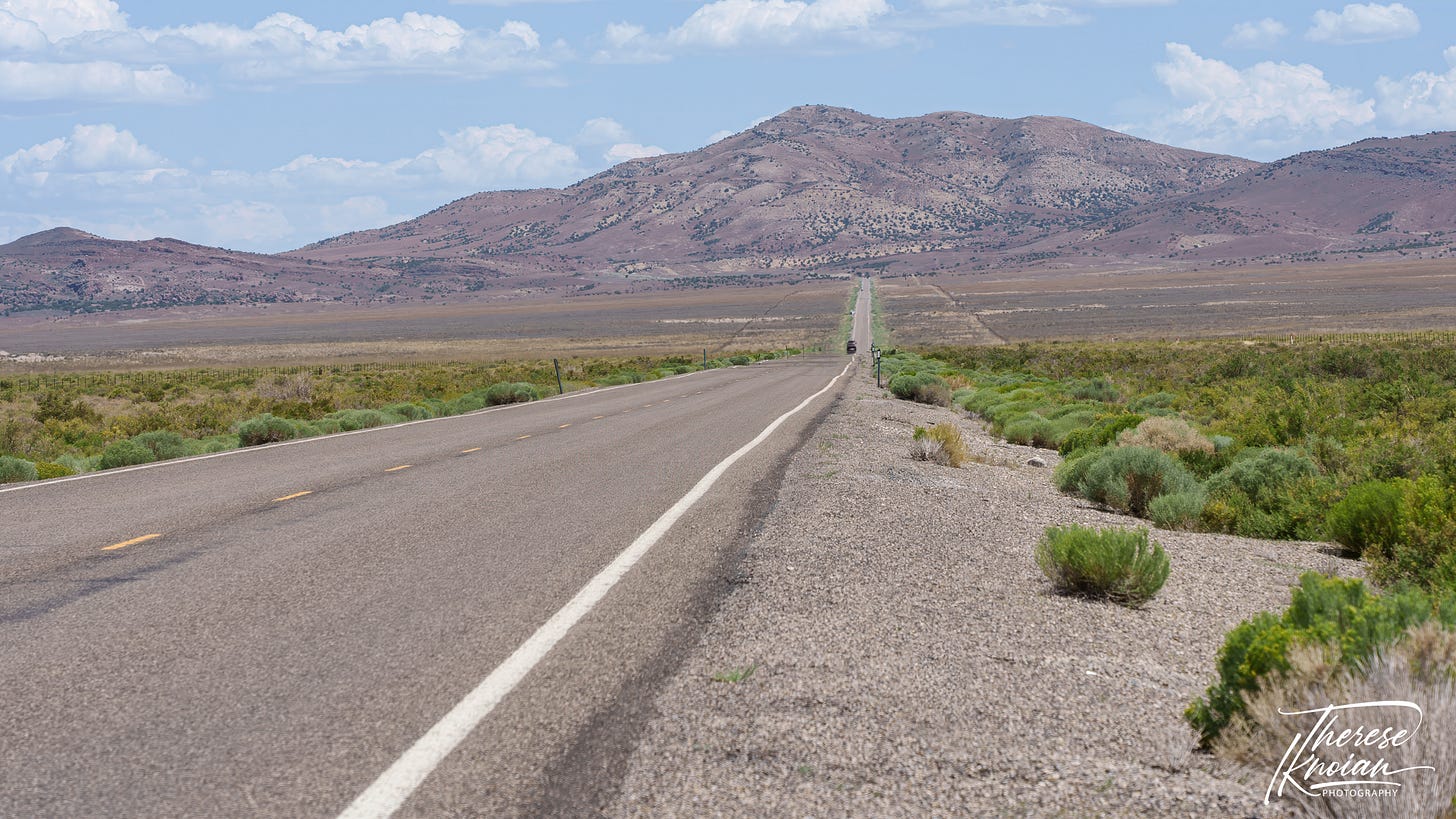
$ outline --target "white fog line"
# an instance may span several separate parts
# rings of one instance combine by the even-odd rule
[[[384,772],[340,814],[339,819],[381,819],[391,816],[466,736],[494,709],[573,627],[595,607],[625,575],[710,488],[735,463],[768,438],[782,424],[832,388],[849,371],[849,364],[830,383],[772,422],[752,440],[717,464],[571,599]]]

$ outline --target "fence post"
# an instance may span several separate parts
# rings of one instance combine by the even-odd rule
[[[561,370],[558,359],[553,358],[553,363],[558,384],[558,394],[564,394],[564,387],[562,381]]]

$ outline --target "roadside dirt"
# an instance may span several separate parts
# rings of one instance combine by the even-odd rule
[[[1325,553],[1320,545],[1156,531],[1172,560],[1172,575],[1160,595],[1142,610],[1055,595],[1033,562],[1032,549],[1046,526],[1075,522],[1103,526],[1141,525],[1056,492],[1049,479],[1056,454],[997,442],[961,412],[897,402],[874,387],[872,370],[862,368],[840,402],[790,464],[777,503],[748,547],[740,577],[694,651],[666,686],[607,816],[1260,816],[1263,789],[1218,778],[1180,714],[1212,680],[1214,658],[1227,630],[1255,612],[1287,606],[1290,587],[1305,569],[1358,576],[1360,565]],[[942,421],[958,424],[978,461],[956,470],[909,459],[912,428]],[[1047,467],[1026,466],[1032,455],[1046,460]]]

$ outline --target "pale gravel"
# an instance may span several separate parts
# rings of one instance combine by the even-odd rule
[[[1056,595],[1033,561],[1033,547],[1046,527],[1073,522],[1101,526],[1145,525],[1058,493],[1049,481],[1056,453],[999,443],[962,412],[893,401],[864,369],[790,465],[776,504],[743,558],[742,577],[680,670],[665,686],[615,800],[605,812],[613,816],[1263,816],[1262,789],[1219,778],[1181,718],[1184,707],[1212,681],[1215,653],[1228,629],[1255,612],[1286,607],[1291,586],[1305,569],[1358,576],[1359,563],[1333,557],[1320,545],[1154,530],[1171,557],[1172,573],[1162,592],[1142,610]],[[912,427],[943,421],[956,424],[981,462],[955,469],[909,459]],[[755,666],[743,682],[714,682],[715,673]],[[1032,456],[1045,459],[1047,468],[1026,466]]]

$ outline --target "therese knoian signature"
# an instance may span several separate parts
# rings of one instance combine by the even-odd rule
[[[1295,711],[1279,710],[1282,715],[1294,717],[1318,714],[1318,718],[1308,733],[1297,733],[1285,752],[1266,791],[1265,804],[1269,804],[1271,797],[1282,797],[1287,786],[1306,795],[1345,795],[1370,796],[1391,794],[1403,784],[1395,777],[1419,770],[1435,770],[1432,766],[1420,765],[1395,768],[1386,758],[1389,752],[1408,743],[1421,727],[1424,714],[1419,705],[1408,701],[1371,701]],[[1396,714],[1415,721],[1411,727],[1399,727],[1399,717],[1393,725],[1365,724],[1360,719],[1379,715],[1376,709],[1399,708]]]

